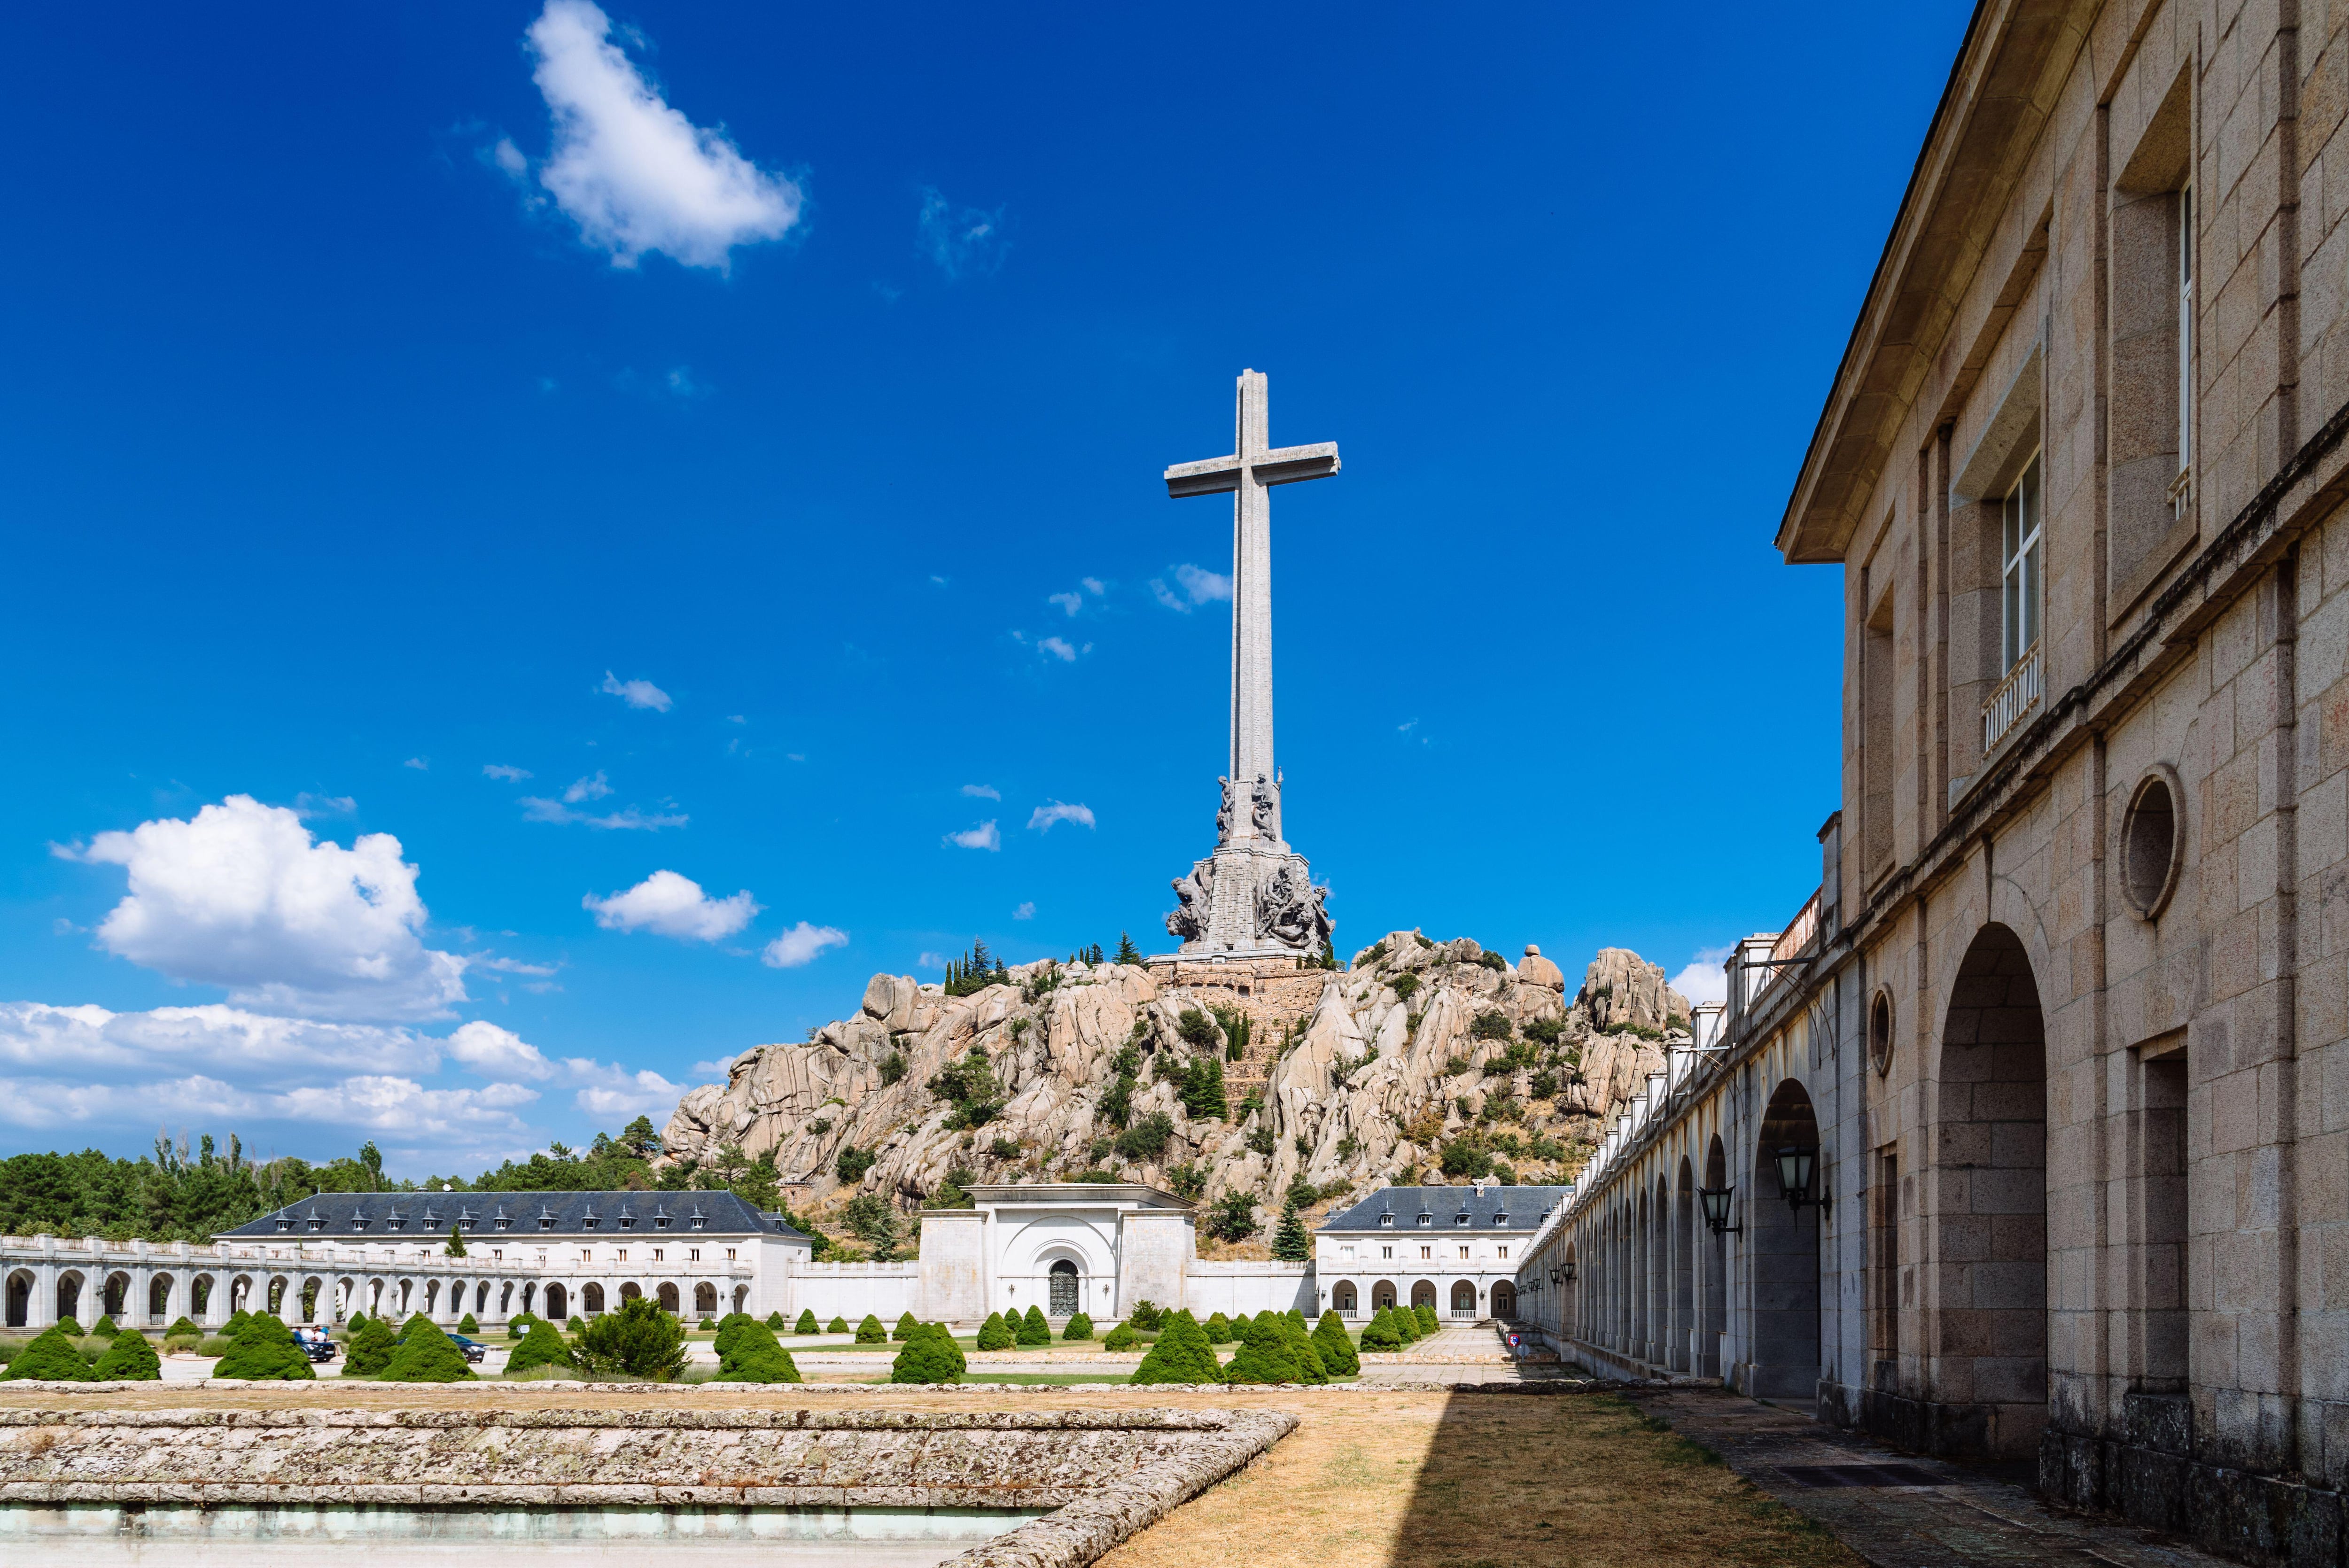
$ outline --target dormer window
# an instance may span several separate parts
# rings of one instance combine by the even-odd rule
[[[1465,1226],[1470,1224],[1472,1217],[1468,1212],[1464,1211],[1459,1212],[1455,1217],[1455,1225]]]
[[[323,1216],[312,1215],[309,1222],[312,1232],[322,1231],[327,1222]]]
[[[656,1228],[667,1228],[671,1223],[671,1219],[665,1215],[656,1216],[655,1222]]]
[[[595,1228],[598,1222],[595,1216],[589,1215],[583,1218],[582,1224],[584,1229],[592,1230]]]
[[[618,1223],[622,1229],[632,1229],[635,1222],[633,1215],[625,1214],[619,1217]]]
[[[1432,1225],[1432,1214],[1423,1212],[1417,1216],[1417,1223],[1421,1226],[1427,1226]]]
[[[1492,1223],[1498,1228],[1506,1228],[1510,1222],[1509,1216],[1505,1212],[1495,1214]]]
[[[705,1227],[706,1222],[705,1218],[699,1215],[691,1216],[690,1227],[698,1230]]]
[[[463,1230],[471,1232],[477,1228],[477,1222],[475,1218],[469,1215],[462,1218],[460,1222]]]
[[[292,1230],[294,1222],[291,1218],[282,1217],[275,1222],[275,1228],[280,1232],[287,1232]]]
[[[1392,1226],[1394,1222],[1394,1216],[1390,1212],[1381,1214],[1378,1221],[1381,1226]]]
[[[502,1214],[494,1219],[494,1227],[501,1232],[510,1228],[511,1222],[509,1218]]]
[[[363,1233],[368,1222],[367,1217],[361,1213],[355,1212],[349,1221],[352,1230]]]
[[[555,1222],[551,1215],[543,1215],[540,1222],[541,1226],[543,1230],[552,1229]]]
[[[397,1214],[393,1214],[387,1221],[387,1228],[395,1231],[403,1228],[405,1222],[404,1218]]]

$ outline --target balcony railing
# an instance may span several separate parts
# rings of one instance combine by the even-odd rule
[[[2042,644],[2033,644],[1983,705],[1983,753],[1985,758],[2042,698],[2044,686]]]

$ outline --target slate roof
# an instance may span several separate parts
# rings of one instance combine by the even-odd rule
[[[218,1234],[222,1239],[308,1238],[344,1241],[444,1237],[454,1223],[471,1237],[659,1237],[677,1235],[801,1237],[804,1235],[776,1214],[762,1213],[730,1191],[590,1191],[586,1192],[484,1191],[320,1193]]]
[[[1533,1233],[1547,1213],[1564,1201],[1570,1189],[1564,1186],[1528,1185],[1387,1187],[1330,1216],[1316,1233],[1417,1231]],[[1392,1214],[1392,1223],[1381,1222],[1381,1215]],[[1419,1222],[1423,1213],[1429,1218],[1425,1226]]]

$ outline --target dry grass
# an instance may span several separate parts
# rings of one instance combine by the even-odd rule
[[[979,1386],[950,1391],[794,1396],[790,1388],[711,1385],[627,1394],[495,1383],[492,1385],[313,1387],[293,1397],[263,1389],[158,1384],[133,1393],[91,1396],[34,1395],[0,1383],[0,1405],[52,1408],[779,1408],[963,1409],[1196,1406],[1281,1408],[1303,1417],[1301,1428],[1255,1464],[1102,1559],[1104,1568],[1854,1568],[1860,1560],[1816,1525],[1774,1501],[1655,1420],[1614,1397],[1278,1390],[1192,1394],[1112,1386],[1033,1395]]]

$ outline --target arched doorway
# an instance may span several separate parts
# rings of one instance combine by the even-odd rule
[[[1433,1281],[1423,1280],[1414,1284],[1412,1288],[1411,1305],[1415,1309],[1423,1305],[1433,1309],[1437,1305],[1437,1290]]]
[[[1628,1352],[1635,1358],[1649,1359],[1651,1340],[1649,1305],[1651,1284],[1651,1262],[1650,1198],[1644,1188],[1636,1193],[1628,1238],[1630,1248],[1628,1276],[1629,1293]]]
[[[1718,1377],[1722,1375],[1721,1341],[1726,1327],[1726,1234],[1708,1228],[1704,1245],[1706,1261],[1697,1345],[1697,1371],[1699,1376]],[[1705,1187],[1718,1191],[1729,1186],[1725,1146],[1717,1133],[1711,1139],[1706,1160]]]
[[[1048,1276],[1049,1295],[1048,1315],[1053,1316],[1070,1316],[1079,1311],[1080,1276],[1076,1264],[1065,1258],[1054,1261],[1050,1266]]]
[[[1820,1307],[1818,1211],[1815,1205],[1793,1206],[1784,1194],[1779,1177],[1779,1154],[1789,1148],[1807,1150],[1812,1163],[1811,1195],[1820,1191],[1818,1126],[1812,1100],[1799,1079],[1783,1079],[1768,1104],[1754,1150],[1747,1215],[1749,1264],[1753,1271],[1754,1335],[1751,1394],[1760,1398],[1805,1400],[1816,1398],[1820,1362]]]
[[[119,1272],[107,1275],[100,1292],[103,1315],[119,1319],[127,1315],[130,1282],[128,1274]]]
[[[1938,1067],[1934,1217],[1944,1238],[1964,1238],[1934,1273],[1938,1311],[1931,1313],[1927,1372],[1929,1398],[1938,1404],[1967,1408],[1931,1423],[1941,1452],[2018,1458],[2036,1453],[2047,1414],[2046,1067],[2044,1019],[2028,955],[2012,929],[1991,923],[1977,935],[1961,963],[1952,989]]]
[[[623,1303],[639,1298],[643,1295],[641,1288],[636,1282],[629,1281],[622,1284],[618,1288],[618,1299]]]
[[[170,1305],[176,1282],[172,1274],[158,1274],[150,1278],[148,1303],[148,1315],[150,1321],[168,1324],[170,1316]]]
[[[1466,1280],[1459,1280],[1452,1286],[1450,1312],[1454,1316],[1475,1316],[1477,1304],[1477,1291],[1474,1283]]]
[[[1350,1281],[1340,1281],[1332,1287],[1331,1308],[1345,1315],[1354,1315],[1357,1311],[1357,1294],[1355,1284]]]
[[[1671,1331],[1667,1347],[1667,1366],[1683,1375],[1692,1370],[1697,1334],[1695,1316],[1695,1283],[1699,1261],[1695,1240],[1693,1171],[1685,1155],[1679,1163],[1675,1190],[1671,1198],[1670,1250],[1671,1266]]]
[[[1372,1284],[1371,1299],[1373,1313],[1393,1309],[1397,1305],[1398,1296],[1397,1286],[1393,1281],[1381,1280]]]
[[[598,1315],[604,1311],[605,1293],[600,1284],[591,1283],[583,1287],[581,1293],[583,1311],[590,1315]]]
[[[84,1290],[84,1276],[77,1271],[66,1271],[58,1276],[57,1286],[57,1318],[60,1321],[69,1318],[78,1322]]]
[[[28,1271],[18,1271],[8,1275],[6,1286],[5,1322],[7,1326],[16,1327],[28,1326],[30,1305],[35,1282],[34,1275]]]
[[[677,1286],[671,1283],[664,1283],[657,1287],[657,1301],[661,1309],[672,1315],[678,1314],[679,1310],[679,1295]],[[714,1290],[712,1294],[714,1306]]]
[[[696,1310],[698,1314],[708,1315],[715,1313],[718,1306],[718,1288],[711,1283],[704,1282],[696,1286],[695,1294]]]
[[[1491,1315],[1496,1318],[1514,1319],[1517,1314],[1516,1297],[1513,1284],[1507,1282],[1495,1282],[1491,1290]]]
[[[567,1296],[565,1287],[558,1284],[550,1284],[545,1288],[545,1316],[553,1321],[566,1321],[569,1316]]]

